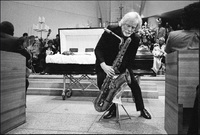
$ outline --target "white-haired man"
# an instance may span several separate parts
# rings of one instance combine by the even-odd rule
[[[119,23],[119,25],[111,26],[106,27],[125,41],[129,36],[131,39],[131,41],[124,55],[120,68],[118,69],[120,73],[124,73],[127,68],[129,72],[131,77],[131,84],[127,84],[131,89],[134,99],[136,106],[137,111],[141,111],[141,116],[147,119],[151,119],[151,116],[145,108],[143,102],[141,90],[133,72],[133,65],[137,51],[139,44],[140,39],[138,35],[136,33],[141,27],[142,23],[142,19],[141,18],[137,12],[130,12],[124,15],[124,16]],[[106,76],[114,76],[115,72],[112,66],[113,62],[116,58],[117,55],[119,51],[119,46],[120,40],[113,35],[106,32],[104,32],[99,40],[95,49],[96,61],[97,83],[100,90]],[[116,106],[114,103],[110,108],[108,113],[104,116],[104,119],[108,119],[114,117],[116,117]]]

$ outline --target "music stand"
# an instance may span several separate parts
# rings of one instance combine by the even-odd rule
[[[99,121],[102,119],[106,112],[108,112],[111,106],[115,103],[116,105],[116,119],[115,119],[111,121],[116,121],[116,123],[118,123],[121,129],[120,121],[124,120],[131,119],[131,118],[127,111],[122,103],[121,97],[124,91],[125,85],[127,86],[127,84],[122,85],[124,86],[120,86],[123,88],[118,92],[117,92],[112,101],[112,103],[109,107],[103,114],[100,118]],[[126,118],[120,118],[119,105],[122,107],[125,112],[126,112],[127,116]]]

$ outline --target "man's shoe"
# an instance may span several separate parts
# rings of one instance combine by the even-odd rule
[[[105,119],[109,119],[115,117],[116,117],[116,111],[115,110],[113,111],[109,111],[108,114],[104,115],[103,119],[104,118]]]
[[[153,69],[151,69],[153,73],[151,76],[156,77],[157,74],[156,73]]]
[[[151,115],[149,113],[146,109],[142,109],[144,110],[141,110],[141,116],[147,119],[151,119]]]

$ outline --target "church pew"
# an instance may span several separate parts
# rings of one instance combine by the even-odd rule
[[[26,71],[25,66],[26,68],[25,61],[25,57],[20,54],[11,52],[1,51],[0,50],[1,56],[1,134],[4,134],[17,127],[21,125],[26,121],[25,100],[25,75]]]
[[[199,50],[181,50],[183,51],[178,51],[171,53],[166,56],[166,65],[165,86],[165,129],[168,134],[183,134],[187,133],[188,128],[190,119],[192,114],[191,114],[194,103],[196,91],[196,88],[199,83]]]

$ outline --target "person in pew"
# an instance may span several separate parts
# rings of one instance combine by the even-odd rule
[[[168,38],[166,44],[165,52],[168,54],[179,50],[190,50],[199,49],[199,45],[200,35],[199,37],[200,31],[199,33],[200,27],[200,2],[195,2],[183,8],[182,19],[183,26],[183,30],[179,30],[171,32],[170,33]],[[199,100],[198,99],[200,98],[199,93],[199,85],[197,88],[196,96],[193,109],[193,113],[191,118],[191,122],[189,124],[189,128],[187,134],[190,135],[196,135],[200,133],[199,125],[199,121],[200,115],[198,108],[199,104]]]
[[[157,21],[157,25],[158,25],[153,31],[155,32],[155,36],[154,41],[157,42],[155,41],[161,37],[164,37],[165,38],[166,33],[165,29],[162,25],[162,19],[161,18],[157,18],[156,21]]]
[[[174,30],[173,29],[171,25],[167,22],[166,21],[165,28],[165,41],[166,41],[170,32]]]
[[[170,32],[168,38],[166,42],[166,46],[165,51],[166,53],[170,53],[179,50],[194,49],[198,49],[199,47],[199,39],[200,31],[199,33],[200,23],[200,2],[195,2],[197,3],[194,3],[185,7],[183,11],[182,18],[183,30],[179,30]]]
[[[131,77],[131,84],[128,84],[131,89],[134,100],[136,104],[136,109],[141,112],[141,116],[147,119],[151,119],[151,116],[147,110],[145,109],[142,97],[141,89],[136,79],[132,69],[135,58],[138,48],[140,40],[139,35],[135,33],[140,29],[142,24],[142,20],[140,16],[137,12],[130,12],[124,15],[124,16],[119,23],[120,24],[115,26],[110,24],[107,28],[120,37],[125,41],[129,37],[132,39],[124,55],[120,68],[118,69],[120,73],[124,73],[126,69],[128,69],[130,73]],[[112,66],[114,60],[115,60],[118,53],[120,49],[119,50],[119,45],[120,41],[117,37],[112,34],[105,32],[102,35],[95,48],[96,61],[97,83],[97,84],[100,90],[106,76],[114,76],[115,72]],[[116,106],[114,103],[110,108],[108,112],[103,118],[105,119],[109,119],[113,117],[116,117]]]
[[[48,45],[43,48],[42,49],[39,55],[38,54],[39,61],[39,65],[42,71],[39,73],[42,75],[47,74],[47,71],[45,71],[49,69],[46,69],[46,61],[45,60],[47,55],[52,55],[56,54],[57,51],[54,45],[53,44],[53,40],[49,40],[47,43],[47,44]]]
[[[24,32],[26,33],[23,33],[22,37],[27,38],[28,38],[28,33]]]
[[[165,66],[164,65],[165,59],[164,61],[166,53],[165,50],[164,52],[166,46],[164,37],[159,38],[157,41],[158,42],[154,44],[154,49],[153,47],[152,53],[154,57],[152,58],[154,58],[153,61],[153,65],[152,70],[154,74],[152,75],[155,76],[156,76],[159,70],[163,67],[164,68]]]
[[[60,52],[60,38],[59,34],[57,34],[55,39],[53,39],[53,42],[56,49],[56,53]]]
[[[5,21],[4,21],[0,23],[0,27],[1,33],[0,31],[1,39],[1,48],[0,48],[2,51],[6,51],[18,53],[22,54],[25,58],[26,56],[26,87],[25,91],[27,94],[27,91],[29,84],[28,78],[32,71],[30,67],[30,62],[29,62],[31,58],[31,54],[26,50],[25,45],[26,43],[24,38],[23,37],[17,38],[19,37],[14,37],[14,26],[11,22]]]

